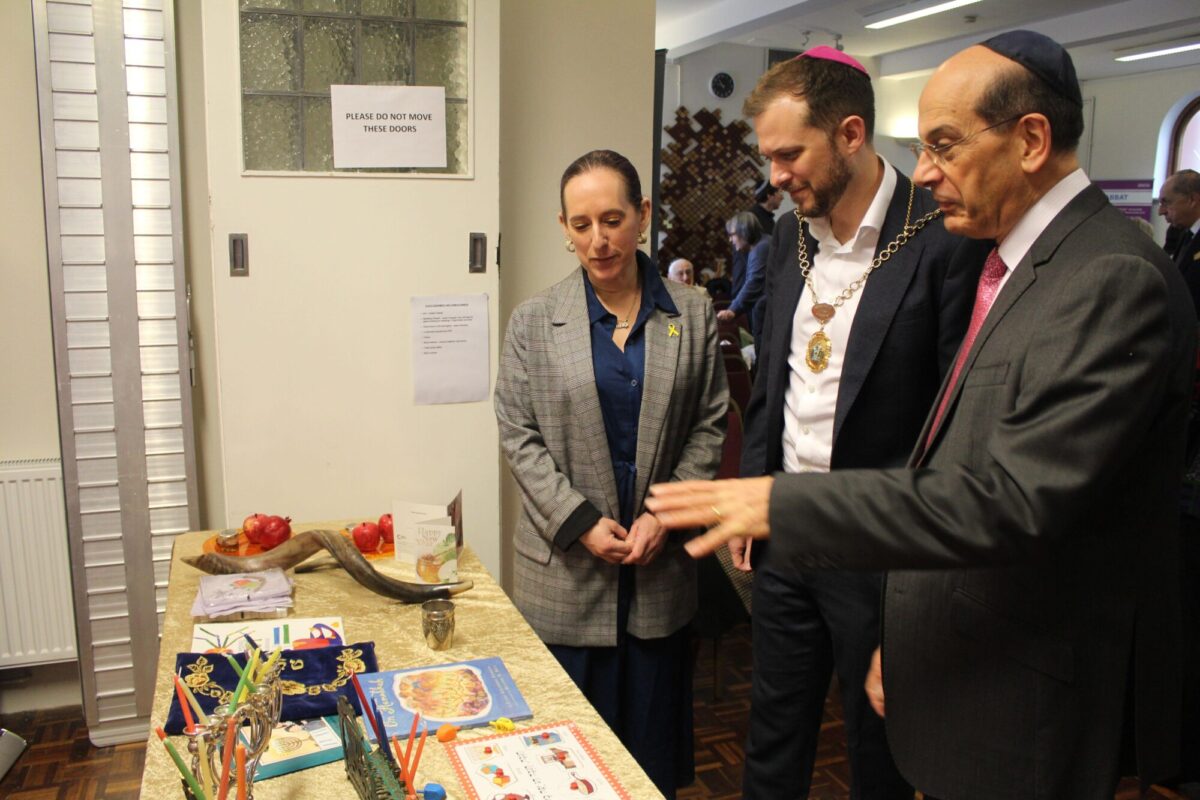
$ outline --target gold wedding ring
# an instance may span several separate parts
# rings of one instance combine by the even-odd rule
[[[710,507],[713,513],[719,521],[723,519],[723,515],[719,508],[714,505]]]

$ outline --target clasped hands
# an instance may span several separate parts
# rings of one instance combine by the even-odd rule
[[[609,563],[620,564],[646,565],[652,562],[662,550],[667,540],[667,531],[652,513],[647,512],[636,518],[628,531],[615,520],[606,517],[601,519],[588,531],[581,536],[579,540],[587,550],[597,557]]]

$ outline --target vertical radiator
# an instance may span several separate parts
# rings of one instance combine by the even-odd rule
[[[75,629],[61,465],[59,459],[0,460],[0,668],[70,660],[77,658]]]

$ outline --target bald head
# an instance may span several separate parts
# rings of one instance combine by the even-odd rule
[[[1186,169],[1175,173],[1164,183],[1160,203],[1160,214],[1165,217],[1168,224],[1190,229],[1200,217],[1200,175],[1194,170]]]
[[[668,279],[674,282],[686,285],[694,285],[694,266],[689,260],[680,258],[671,262],[668,269]]]

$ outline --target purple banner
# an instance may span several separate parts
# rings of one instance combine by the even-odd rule
[[[1106,193],[1110,202],[1120,210],[1128,217],[1144,219],[1148,222],[1152,221],[1153,199],[1153,184],[1151,179],[1137,180],[1097,180],[1093,182]]]

